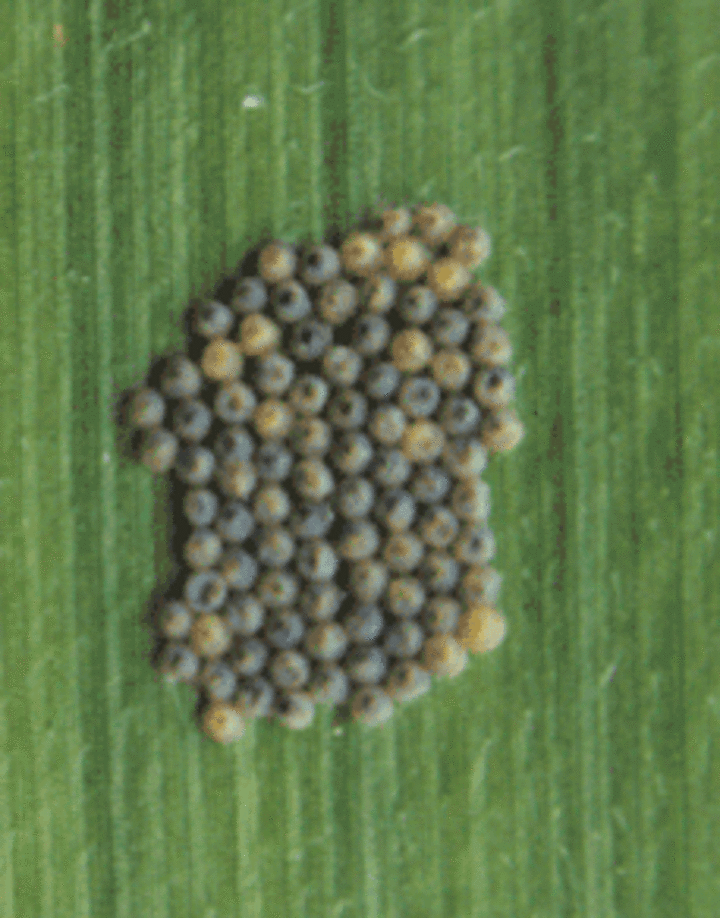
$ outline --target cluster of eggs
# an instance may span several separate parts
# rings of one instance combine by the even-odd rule
[[[494,649],[505,635],[505,618],[496,608],[501,576],[490,565],[496,545],[488,523],[491,495],[482,475],[490,455],[515,447],[524,430],[511,405],[515,390],[509,338],[500,324],[506,306],[498,293],[471,275],[489,256],[490,240],[485,231],[459,224],[449,207],[437,205],[386,210],[370,230],[352,232],[338,248],[323,244],[302,250],[278,241],[260,250],[256,274],[239,278],[229,303],[207,301],[193,312],[193,328],[202,343],[197,362],[180,353],[167,359],[158,386],[137,389],[129,404],[129,422],[140,432],[140,459],[156,473],[172,472],[183,489],[183,513],[191,529],[183,550],[187,570],[178,596],[165,600],[158,621],[164,644],[158,663],[167,679],[192,683],[201,693],[202,728],[216,741],[238,739],[248,718],[273,715],[290,728],[303,728],[312,722],[315,704],[349,705],[352,716],[368,725],[386,722],[396,703],[408,702],[429,690],[432,676],[457,676],[470,654]]]

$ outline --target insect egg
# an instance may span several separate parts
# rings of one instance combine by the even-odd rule
[[[233,462],[221,464],[216,471],[217,482],[225,495],[243,499],[249,497],[257,485],[257,472],[252,462],[246,461],[244,462]]]
[[[501,321],[506,312],[506,305],[505,301],[495,288],[481,284],[475,284],[467,292],[461,307],[471,320],[482,326],[488,323],[497,323]]]
[[[338,553],[345,559],[351,561],[359,561],[370,557],[375,554],[379,545],[379,535],[376,527],[366,520],[348,522],[343,531],[338,547]]]
[[[386,239],[391,239],[400,236],[404,236],[410,231],[412,223],[412,216],[410,210],[405,208],[383,210],[382,217],[382,236]]]
[[[178,643],[167,643],[161,652],[158,663],[159,670],[168,682],[193,682],[199,670],[199,661],[197,655],[186,645]]]
[[[237,711],[245,718],[265,717],[270,713],[275,697],[275,691],[271,683],[266,679],[260,676],[244,679],[240,681],[234,706]]]
[[[496,367],[481,373],[477,378],[474,389],[475,395],[479,402],[486,407],[494,409],[504,408],[513,400],[515,393],[515,378],[505,367]]]
[[[318,540],[310,540],[303,543],[297,555],[297,568],[299,573],[308,580],[315,582],[326,582],[332,580],[337,570],[339,561],[335,552],[328,543]]]
[[[438,300],[435,294],[429,287],[422,285],[416,285],[407,290],[400,303],[399,310],[402,317],[408,322],[419,325],[427,322],[431,319],[438,307]]]
[[[293,465],[293,454],[278,442],[271,441],[262,444],[255,456],[255,463],[259,476],[265,480],[276,481],[281,481],[288,477]]]
[[[367,402],[365,398],[360,392],[350,389],[344,389],[331,400],[328,411],[328,418],[334,426],[343,429],[356,429],[362,426],[367,414]]]
[[[260,253],[258,266],[260,275],[267,283],[276,284],[291,278],[295,272],[297,264],[297,257],[294,250],[287,244],[280,242],[273,242],[263,248]]]
[[[461,616],[457,631],[457,637],[460,643],[468,650],[473,653],[484,653],[495,649],[504,639],[508,625],[503,615],[491,605],[475,605],[469,609]]]
[[[353,328],[353,344],[358,353],[366,357],[378,354],[385,348],[390,336],[390,325],[382,316],[370,314],[362,317],[355,322]]]
[[[357,352],[348,347],[339,345],[329,349],[323,357],[323,368],[324,374],[329,381],[340,386],[352,386],[358,379],[362,370],[362,360]]]
[[[338,705],[343,703],[348,697],[350,686],[348,677],[340,666],[329,664],[322,664],[314,669],[307,690],[309,695],[315,703]]]
[[[319,503],[294,510],[290,519],[290,528],[297,539],[320,539],[324,537],[331,527],[335,519],[335,512],[329,504]]]
[[[265,618],[265,611],[263,606],[253,595],[234,596],[228,603],[224,611],[223,618],[231,633],[243,637],[249,637],[257,633],[263,625]]]
[[[375,503],[374,514],[379,523],[392,532],[401,532],[407,530],[412,524],[415,518],[416,512],[415,502],[412,496],[406,491],[398,489],[385,491]]]
[[[258,489],[253,500],[253,511],[257,522],[265,525],[280,522],[288,517],[291,507],[290,499],[286,491],[276,484],[267,484]]]
[[[396,702],[405,703],[413,700],[428,692],[431,687],[431,676],[415,662],[407,660],[401,660],[394,663],[390,671],[386,686],[387,693]]]
[[[237,345],[232,342],[222,338],[215,338],[208,343],[203,351],[201,359],[201,368],[206,377],[213,381],[227,381],[235,379],[239,375],[242,368],[242,356]]]
[[[194,315],[194,329],[200,336],[208,339],[226,336],[230,331],[234,323],[234,317],[232,311],[222,303],[215,301],[201,303],[196,307]]]
[[[353,682],[367,684],[377,684],[383,679],[387,671],[387,657],[379,647],[368,646],[366,647],[357,647],[351,650],[344,661],[344,669]]]
[[[393,614],[402,618],[409,618],[418,614],[422,608],[426,597],[425,591],[420,581],[412,577],[400,577],[392,580],[389,585],[387,602],[388,607]]]
[[[436,675],[454,677],[465,667],[467,660],[467,652],[451,635],[442,633],[435,633],[426,640],[423,649],[423,661],[426,668]]]
[[[284,567],[289,563],[295,552],[295,545],[290,533],[279,527],[274,527],[263,532],[257,543],[257,555],[260,563],[267,567]]]
[[[256,432],[263,439],[272,440],[284,438],[290,431],[293,421],[293,411],[288,403],[277,399],[269,398],[259,404],[255,410],[253,419]]]
[[[257,365],[254,379],[258,389],[264,394],[274,396],[282,395],[292,383],[295,371],[295,364],[287,358],[276,353],[260,359]]]
[[[478,427],[481,420],[481,411],[477,404],[472,400],[464,396],[452,396],[444,402],[440,414],[440,423],[445,433],[451,436],[463,436],[471,433]]]
[[[372,461],[374,453],[373,445],[366,435],[356,432],[352,432],[344,435],[334,444],[332,453],[330,458],[337,470],[342,473],[348,475],[358,474],[364,471]]]
[[[445,437],[441,428],[433,422],[421,418],[408,426],[402,434],[402,446],[403,452],[410,462],[419,463],[431,462],[439,456],[445,444]]]
[[[273,614],[267,624],[265,631],[268,642],[275,648],[279,650],[289,650],[298,645],[304,636],[305,626],[301,615],[288,611],[278,611]]]
[[[320,294],[319,305],[319,312],[324,319],[333,325],[340,325],[347,321],[356,311],[358,303],[358,292],[354,285],[345,280],[337,279],[323,286]]]
[[[464,527],[454,546],[455,557],[462,563],[471,564],[483,564],[491,560],[495,554],[495,541],[492,531],[486,526],[480,523],[468,523]]]
[[[446,306],[437,312],[433,318],[430,331],[433,341],[441,347],[451,348],[461,346],[465,341],[470,331],[470,322],[467,316],[459,309]]]
[[[228,701],[234,696],[237,689],[237,679],[229,665],[221,660],[213,660],[206,664],[200,675],[200,682],[209,698],[216,701]]]
[[[209,432],[212,422],[212,413],[202,400],[190,399],[180,402],[173,413],[173,431],[182,439],[189,442],[201,442]]]
[[[183,355],[174,355],[167,360],[161,379],[161,390],[166,397],[173,398],[192,398],[198,395],[202,385],[202,378],[199,368],[188,358]]]
[[[433,598],[428,602],[423,615],[423,622],[427,630],[432,633],[454,633],[460,618],[461,611],[460,604],[451,598]]]
[[[402,372],[418,372],[428,363],[432,355],[432,344],[426,335],[417,329],[406,329],[395,336],[391,344],[392,361],[396,368]]]
[[[340,609],[345,595],[334,583],[311,583],[304,586],[300,601],[300,608],[305,617],[312,621],[323,622],[332,619]]]
[[[407,415],[413,418],[429,417],[437,409],[440,399],[440,391],[438,385],[427,377],[419,376],[406,380],[401,387],[398,399],[398,404]]]
[[[441,551],[433,551],[426,555],[420,566],[418,576],[430,592],[442,594],[449,593],[455,589],[460,577],[460,564],[449,555]]]
[[[156,474],[162,474],[172,468],[175,463],[179,446],[177,438],[173,433],[163,428],[156,428],[147,431],[143,439],[140,454],[140,458],[143,464]]]
[[[291,729],[304,729],[308,727],[314,718],[314,705],[310,696],[304,692],[292,692],[280,696],[275,703],[275,712],[278,719],[283,725]]]
[[[508,451],[514,448],[522,439],[524,435],[524,426],[514,411],[510,409],[504,409],[484,419],[482,431],[482,443],[489,451],[494,452]]]
[[[387,567],[382,561],[367,559],[359,562],[351,566],[349,577],[349,587],[352,594],[362,603],[373,603],[384,593],[389,576]]]
[[[448,441],[444,453],[445,465],[454,477],[461,479],[477,478],[485,469],[487,465],[487,452],[479,439],[471,438],[459,438]]]
[[[290,432],[290,439],[295,451],[302,456],[322,456],[330,449],[332,434],[331,427],[325,422],[316,417],[298,417],[294,422]]]
[[[256,395],[248,386],[238,382],[232,382],[222,385],[217,391],[213,405],[215,413],[221,420],[228,424],[239,424],[251,418],[257,403]]]
[[[394,280],[402,282],[413,282],[418,280],[426,271],[430,262],[429,252],[420,241],[409,236],[399,236],[390,241],[386,249],[384,259],[387,272]]]
[[[467,268],[459,262],[451,258],[441,258],[431,264],[428,270],[427,283],[441,302],[450,302],[459,299],[470,283],[471,276]]]
[[[382,362],[372,365],[365,374],[363,380],[364,389],[369,398],[379,401],[387,399],[394,393],[400,383],[401,375],[392,363]]]
[[[481,522],[487,520],[490,512],[490,489],[488,483],[476,477],[470,477],[457,483],[453,489],[451,502],[452,510],[460,519],[473,522]]]
[[[397,658],[410,658],[418,654],[423,644],[424,632],[422,628],[416,621],[408,619],[401,619],[391,626],[386,633],[383,644],[386,653]]]
[[[166,406],[162,394],[151,388],[145,387],[138,390],[134,395],[128,406],[128,418],[131,425],[137,428],[148,429],[159,426],[162,422],[165,415]]]
[[[190,568],[197,569],[208,568],[216,564],[222,552],[222,541],[213,529],[203,527],[195,530],[184,546],[183,556]]]
[[[368,479],[355,477],[344,480],[339,487],[337,495],[337,504],[339,513],[349,519],[359,518],[367,515],[373,507],[375,496],[375,489]]]
[[[184,598],[190,608],[199,613],[213,612],[219,609],[225,600],[227,593],[227,586],[224,580],[217,571],[199,571],[190,575],[184,584]]]
[[[340,272],[340,261],[337,251],[329,245],[320,245],[310,248],[303,260],[302,278],[306,284],[316,286],[326,283],[336,277]]]
[[[335,661],[342,657],[347,646],[348,638],[343,627],[334,622],[322,622],[311,629],[306,636],[305,646],[309,654],[315,659],[325,661]]]
[[[193,623],[191,630],[191,642],[193,651],[200,657],[209,659],[221,656],[229,649],[231,642],[231,636],[225,622],[219,615],[212,613],[205,613],[198,616]]]
[[[253,556],[246,551],[234,546],[226,549],[220,560],[219,569],[225,584],[232,589],[238,591],[249,590],[253,585],[257,577],[258,569],[257,562]]]
[[[198,445],[192,445],[180,449],[177,454],[175,462],[175,471],[177,475],[185,484],[193,486],[204,486],[211,480],[215,467],[215,457],[211,451]]]
[[[346,636],[354,644],[371,644],[379,638],[385,628],[385,619],[379,607],[373,604],[363,604],[353,607],[351,612],[343,621]]]
[[[411,473],[410,463],[401,450],[395,449],[378,450],[372,469],[372,475],[375,481],[380,487],[389,488],[398,488],[407,481]]]
[[[471,369],[470,360],[461,352],[457,350],[443,350],[436,353],[431,360],[431,369],[434,379],[442,389],[451,391],[463,389],[470,377]]]
[[[267,571],[262,577],[257,588],[258,597],[265,607],[275,609],[284,608],[291,605],[296,599],[298,592],[298,579],[284,570]]]
[[[378,239],[369,233],[356,232],[349,235],[341,247],[341,256],[344,267],[349,274],[364,276],[371,274],[375,269],[379,267],[382,259],[382,250]]]
[[[171,601],[163,605],[160,615],[160,629],[165,637],[175,640],[180,640],[185,638],[189,635],[193,617],[186,604],[179,601]]]
[[[251,459],[255,450],[255,442],[253,438],[245,428],[239,425],[227,426],[218,436],[213,443],[213,451],[218,462],[222,463],[245,462]]]
[[[293,476],[293,482],[296,490],[304,499],[314,502],[321,502],[334,490],[334,481],[331,471],[318,459],[307,459],[296,464]]]
[[[470,605],[485,604],[494,605],[498,599],[502,584],[502,576],[493,567],[482,565],[473,565],[466,570],[461,582],[461,596],[465,604]]]
[[[388,275],[379,273],[369,278],[364,282],[361,292],[361,300],[366,311],[378,314],[383,314],[389,311],[394,305],[397,293],[397,283]]]
[[[414,216],[414,222],[419,230],[424,242],[431,246],[439,245],[448,241],[452,236],[457,224],[456,217],[450,208],[443,204],[435,203],[418,209]]]
[[[424,552],[423,542],[416,536],[408,532],[392,533],[386,541],[383,552],[384,559],[390,569],[396,571],[411,571],[415,569],[422,559]]]
[[[232,308],[239,313],[254,313],[262,311],[267,303],[267,288],[260,277],[247,277],[240,280],[236,286],[231,302]]]
[[[406,427],[406,418],[401,409],[391,404],[384,404],[373,410],[368,427],[369,431],[375,440],[384,445],[391,445],[399,442]]]
[[[227,703],[216,701],[211,704],[204,712],[202,716],[202,726],[205,733],[212,739],[223,744],[227,744],[236,741],[244,734],[244,722],[240,713]]]
[[[240,350],[247,356],[260,356],[268,354],[275,350],[280,340],[280,331],[278,327],[272,320],[261,314],[255,313],[246,316],[240,323],[239,336]]]
[[[304,415],[312,415],[317,414],[323,409],[329,394],[329,388],[325,380],[318,376],[307,374],[297,378],[289,393],[289,399],[296,411]]]
[[[264,670],[269,655],[269,651],[264,641],[256,637],[251,637],[240,642],[233,657],[233,668],[236,674],[243,677],[257,676]]]
[[[309,315],[312,309],[311,303],[306,290],[301,284],[294,280],[288,280],[275,287],[272,298],[274,314],[279,321],[286,323],[291,323],[299,321]]]
[[[421,521],[420,532],[423,540],[429,545],[435,548],[445,548],[455,539],[460,525],[455,515],[446,508],[433,506],[426,511]]]
[[[301,688],[308,681],[310,674],[310,664],[304,655],[296,651],[288,650],[278,654],[270,664],[270,674],[273,682],[280,690],[292,690]]]
[[[333,334],[330,325],[313,319],[307,319],[295,324],[290,343],[291,350],[295,357],[302,361],[311,361],[322,356],[325,350],[332,344]]]
[[[484,229],[466,226],[460,226],[455,229],[450,239],[450,256],[470,270],[478,268],[489,258],[491,250],[491,240],[489,234]]]
[[[393,703],[387,693],[377,686],[367,685],[361,688],[354,694],[351,704],[351,712],[354,719],[368,726],[378,726],[385,722],[393,715]]]

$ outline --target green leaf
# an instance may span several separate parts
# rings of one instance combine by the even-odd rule
[[[701,0],[503,2],[407,0],[182,0],[178,2],[20,1],[5,5],[0,38],[0,357],[2,448],[0,455],[0,901],[6,918],[221,918],[382,918],[611,916],[715,918],[720,894],[715,843],[720,821],[720,575],[718,505],[720,51],[714,5]],[[374,201],[442,200],[492,231],[495,251],[486,275],[508,298],[527,439],[492,470],[493,518],[510,632],[503,647],[374,732],[321,717],[301,736],[263,722],[234,749],[218,748],[197,733],[189,691],[160,684],[149,662],[151,640],[142,615],[173,569],[168,489],[130,461],[113,413],[120,392],[143,377],[149,359],[183,342],[179,318],[191,297],[207,292],[264,235],[301,239],[348,227]]]

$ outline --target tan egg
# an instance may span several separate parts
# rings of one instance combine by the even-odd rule
[[[384,210],[381,215],[382,223],[382,227],[381,234],[383,239],[388,240],[409,234],[412,224],[412,214],[408,208],[401,207]]]
[[[413,570],[419,565],[424,553],[424,545],[418,537],[409,532],[393,533],[384,544],[383,557],[389,568],[394,571],[408,572]]]
[[[258,434],[262,439],[275,440],[283,438],[290,432],[294,418],[293,410],[287,402],[275,399],[266,399],[257,406],[254,412],[253,419],[255,428]]]
[[[341,325],[354,315],[357,309],[358,299],[358,292],[356,287],[347,280],[340,278],[327,283],[321,288],[318,307],[321,315],[326,321],[334,325]]]
[[[427,365],[431,358],[433,352],[431,340],[420,330],[414,328],[402,331],[393,338],[390,348],[392,357],[392,362],[396,368],[402,372],[417,372]]]
[[[429,420],[421,419],[407,426],[402,437],[402,447],[403,453],[410,462],[417,463],[430,463],[441,454],[445,445],[445,436],[439,425]]]
[[[472,279],[469,271],[464,265],[452,258],[441,258],[431,264],[428,270],[427,283],[441,302],[449,302],[459,299],[469,286]]]
[[[491,237],[484,229],[462,225],[457,227],[450,238],[450,256],[470,270],[478,268],[488,259],[491,253]]]
[[[350,274],[362,276],[369,276],[380,266],[382,259],[382,250],[380,242],[377,237],[372,234],[363,232],[356,232],[350,234],[341,246],[341,257],[345,270]]]
[[[453,636],[442,633],[435,633],[426,640],[423,649],[423,660],[425,668],[439,676],[448,676],[452,677],[460,673],[467,663],[467,652]]]
[[[219,615],[212,613],[206,613],[198,616],[193,623],[191,630],[191,647],[198,656],[209,659],[223,655],[231,646],[231,635],[225,621]]]
[[[420,233],[424,242],[430,246],[436,246],[447,242],[452,235],[457,225],[457,218],[451,209],[446,205],[437,203],[418,208],[414,216],[414,222]]]
[[[236,741],[243,735],[245,725],[244,720],[240,713],[229,704],[222,702],[212,702],[202,715],[202,726],[205,733],[215,741],[226,744]]]
[[[496,413],[491,414],[484,420],[482,432],[482,443],[491,452],[502,452],[512,450],[520,443],[524,436],[525,430],[516,413],[511,409],[504,409]]]
[[[459,350],[448,350],[437,351],[430,362],[432,375],[439,386],[446,391],[456,391],[464,388],[470,377],[472,366],[467,356]]]
[[[216,338],[209,342],[204,349],[201,358],[201,368],[206,377],[213,381],[230,381],[236,379],[240,374],[243,364],[242,356],[237,345],[225,338]]]
[[[507,623],[505,617],[495,608],[488,604],[479,604],[470,607],[461,617],[455,634],[458,640],[470,653],[483,653],[488,652],[498,647],[505,637],[507,630]]]
[[[295,273],[298,261],[296,253],[292,247],[282,242],[274,242],[265,246],[261,251],[259,257],[259,273],[265,282],[275,284],[290,279]]]
[[[394,280],[408,283],[416,281],[425,274],[430,263],[430,256],[426,248],[421,241],[409,236],[401,236],[390,241],[385,252],[384,260],[386,271]]]
[[[259,356],[269,354],[275,350],[280,340],[280,330],[276,323],[262,314],[257,313],[246,316],[240,323],[239,334],[240,349],[246,356]]]

